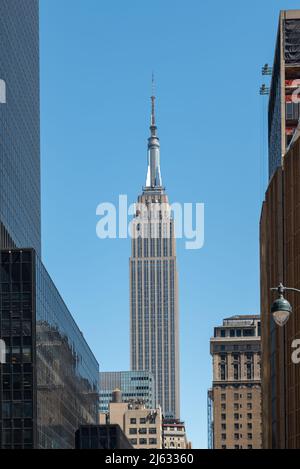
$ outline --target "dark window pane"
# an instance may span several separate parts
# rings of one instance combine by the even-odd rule
[[[13,418],[22,418],[22,403],[13,403]]]
[[[24,420],[24,428],[32,428],[32,419],[30,418],[27,419],[26,417]]]
[[[28,419],[32,417],[32,403],[30,402],[25,402],[23,405],[23,417],[26,419]]]
[[[17,445],[22,443],[22,431],[20,430],[14,430],[13,433],[14,441],[14,445]]]
[[[24,431],[24,444],[28,444],[32,443],[33,435],[32,430],[27,429],[25,430]]]
[[[11,389],[11,375],[4,374],[3,377],[3,390],[7,391]]]
[[[22,375],[20,374],[17,374],[13,375],[13,389],[16,390],[20,390],[22,385]]]
[[[9,282],[10,280],[10,268],[9,264],[3,264],[0,271],[1,275],[0,280],[2,282]]]
[[[7,252],[2,252],[1,257],[2,264],[3,263],[9,263],[10,261],[9,257],[9,253]]]
[[[29,251],[23,251],[22,256],[22,260],[23,264],[25,262],[31,262],[31,252]]]
[[[31,347],[23,346],[23,363],[27,363],[31,362]]]
[[[14,419],[13,422],[13,427],[17,429],[21,429],[22,427],[22,420],[20,419]]]
[[[20,282],[21,278],[21,270],[20,268],[21,264],[12,264],[11,267],[12,277],[12,281],[15,282]]]
[[[11,430],[4,430],[2,434],[2,441],[3,445],[11,445],[12,441],[12,434]]]
[[[12,263],[19,263],[20,261],[20,252],[13,252],[12,255]]]
[[[12,363],[19,363],[21,359],[20,351],[20,347],[12,347]]]
[[[11,418],[11,403],[9,402],[6,402],[2,403],[2,415],[4,419],[7,418]]]
[[[29,263],[24,264],[23,262],[22,267],[22,278],[23,282],[29,282],[31,279],[31,264]]]

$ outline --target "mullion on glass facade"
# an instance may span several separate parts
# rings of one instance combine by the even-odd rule
[[[98,380],[99,366],[72,317],[45,269],[33,250],[18,250],[6,251],[2,250],[0,257],[0,336],[6,346],[6,363],[0,365],[0,448],[74,448],[74,433],[81,424],[97,424],[98,410]]]

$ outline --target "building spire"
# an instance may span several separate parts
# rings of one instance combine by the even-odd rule
[[[148,141],[148,169],[146,183],[146,188],[153,190],[158,189],[162,190],[162,181],[160,169],[160,146],[159,139],[157,135],[157,129],[155,117],[155,102],[156,98],[155,93],[155,86],[154,75],[152,72],[152,85],[151,108],[151,120],[150,127],[151,135]]]

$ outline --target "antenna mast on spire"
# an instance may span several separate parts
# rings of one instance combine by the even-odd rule
[[[152,103],[151,120],[151,127],[155,127],[155,85],[154,74],[152,71],[152,94],[151,99]]]

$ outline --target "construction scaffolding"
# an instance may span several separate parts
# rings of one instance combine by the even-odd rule
[[[214,449],[214,435],[213,408],[213,390],[209,388],[207,398],[207,415],[208,435],[208,449]]]

